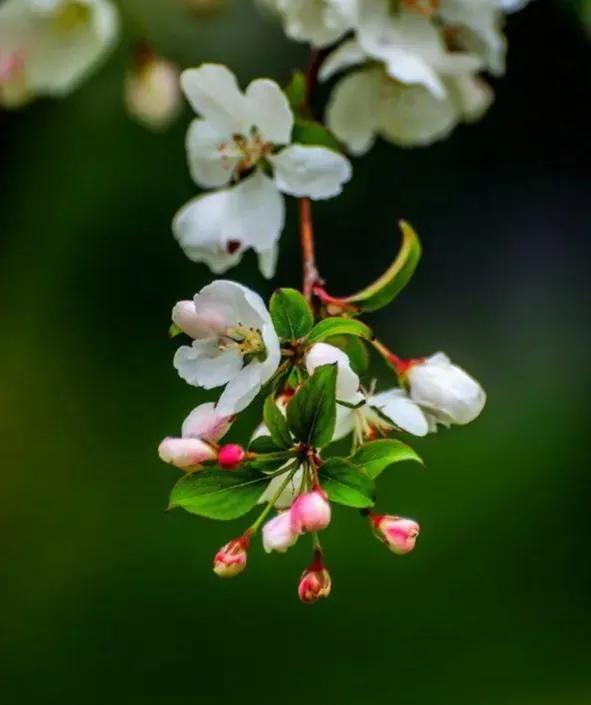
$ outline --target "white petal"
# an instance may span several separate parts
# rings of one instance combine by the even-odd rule
[[[257,127],[265,141],[280,145],[289,143],[294,122],[294,118],[286,96],[276,83],[268,79],[257,79],[249,84],[246,91],[246,96],[249,100],[253,124]]]
[[[429,422],[421,408],[408,397],[405,392],[399,389],[393,389],[376,395],[371,398],[368,403],[372,406],[378,409],[398,427],[416,436],[425,436],[429,431]]]
[[[222,353],[214,342],[202,341],[194,341],[193,346],[182,346],[176,351],[173,362],[174,366],[182,379],[191,385],[211,389],[222,385],[235,378],[242,368],[242,357],[235,348],[229,348]],[[234,412],[230,411],[226,415],[230,415]],[[226,414],[225,410],[219,413]]]
[[[450,97],[466,122],[471,122],[479,120],[484,115],[491,105],[494,99],[494,93],[490,86],[482,78],[469,74],[451,78],[446,83]]]
[[[232,376],[222,393],[216,407],[219,413],[225,415],[231,415],[236,414],[244,410],[252,402],[259,392],[263,383],[260,364],[253,362],[244,367],[236,374]]]
[[[301,466],[294,474],[292,478],[286,487],[276,500],[274,506],[278,509],[284,509],[290,507],[294,500],[299,493],[302,484],[303,472]],[[286,478],[286,473],[282,473],[272,479],[262,495],[258,503],[265,503],[270,501],[279,490]]]
[[[204,439],[212,442],[216,442],[224,436],[231,426],[232,417],[223,416],[216,410],[213,402],[209,402],[200,405],[191,411],[182,424],[182,437],[186,438],[190,437]]]
[[[338,72],[360,63],[363,63],[368,57],[356,39],[349,39],[340,44],[337,49],[330,53],[323,62],[318,75],[320,80],[323,82]]]
[[[343,155],[324,147],[295,144],[285,148],[275,155],[268,158],[274,168],[275,183],[282,192],[298,197],[307,196],[316,200],[333,197],[341,193],[343,184],[351,178],[352,169],[349,161]]]
[[[260,296],[246,287],[236,282],[227,280],[217,280],[202,288],[194,297],[194,304],[197,317],[203,322],[208,324],[211,329],[220,333],[224,332],[228,329],[240,325],[262,329],[264,325],[270,321],[270,316],[263,301]]]
[[[271,279],[275,274],[279,251],[278,245],[274,244],[270,249],[259,252],[258,259],[259,270],[266,279]]]
[[[361,155],[368,151],[374,142],[378,126],[378,112],[381,80],[381,71],[372,69],[355,72],[341,79],[332,92],[327,108],[326,117],[328,127],[340,140],[346,144],[349,151],[355,155]]]
[[[190,171],[192,177],[197,184],[206,187],[218,187],[227,184],[230,180],[237,165],[242,158],[240,154],[229,152],[226,146],[232,143],[231,135],[223,134],[211,121],[200,119],[194,119],[191,124],[187,133],[186,146]]]
[[[218,128],[225,133],[236,133],[247,134],[251,126],[249,103],[240,90],[235,76],[227,67],[216,64],[204,64],[198,68],[185,70],[181,75],[181,85],[186,96],[195,111],[213,123]]]
[[[316,343],[307,352],[305,361],[308,372],[311,376],[316,368],[323,365],[337,363],[338,369],[337,375],[336,394],[338,400],[353,404],[356,404],[363,399],[363,395],[359,391],[360,380],[356,373],[352,370],[349,359],[345,352],[331,345],[324,343]]]
[[[356,415],[355,410],[337,404],[336,411],[336,422],[332,440],[335,441],[343,438],[352,433],[356,425]]]

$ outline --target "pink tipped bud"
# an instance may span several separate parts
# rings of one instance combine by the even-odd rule
[[[374,532],[379,539],[385,543],[392,552],[398,555],[404,555],[410,552],[414,549],[417,538],[420,532],[420,527],[418,523],[411,519],[387,515],[379,515],[371,514],[370,519]]]
[[[226,444],[219,449],[218,458],[218,462],[221,468],[225,470],[233,470],[240,466],[244,459],[246,454],[244,449],[240,445],[234,444]]]
[[[264,525],[262,530],[263,544],[264,550],[268,553],[275,551],[283,553],[290,547],[296,543],[299,534],[292,532],[290,511],[286,511],[280,513]]]
[[[298,595],[300,600],[305,603],[313,603],[322,598],[328,597],[331,591],[331,580],[329,572],[324,565],[321,552],[317,551],[314,559],[310,565],[302,574],[298,588]]]
[[[297,534],[316,531],[324,529],[329,525],[331,518],[331,510],[326,493],[318,486],[311,491],[298,497],[294,502],[290,511],[292,531]]]
[[[201,440],[193,438],[178,438],[166,437],[160,444],[158,450],[159,456],[163,461],[184,469],[200,465],[205,462],[215,460],[217,456],[215,449],[207,443]]]
[[[233,577],[240,573],[245,569],[247,561],[247,550],[251,535],[247,532],[242,536],[229,542],[218,551],[214,557],[213,570],[218,576],[226,578]]]

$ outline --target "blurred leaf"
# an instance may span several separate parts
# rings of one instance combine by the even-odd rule
[[[387,305],[397,296],[410,280],[418,264],[421,254],[421,246],[417,235],[411,226],[404,221],[400,221],[400,226],[402,233],[402,244],[397,257],[390,267],[371,285],[353,295],[343,298],[342,301],[353,304],[362,311],[374,311]]]
[[[315,448],[319,448],[329,443],[333,436],[336,419],[336,385],[337,367],[335,363],[318,367],[312,376],[303,383],[296,394],[290,402],[287,409],[287,419],[289,428],[296,440],[306,443]]]
[[[191,513],[212,519],[229,520],[237,518],[245,514],[254,507],[271,478],[261,473],[244,469],[236,471],[205,470],[181,478],[173,488],[170,496],[169,509],[180,507]]]
[[[330,458],[320,468],[319,474],[321,485],[327,493],[330,500],[341,505],[357,508],[367,508],[374,505],[375,497],[375,489],[373,481],[363,470],[347,460],[342,458]]]
[[[287,288],[277,290],[272,296],[270,302],[270,311],[276,331],[280,338],[287,340],[296,340],[306,335],[312,328],[314,320],[312,311],[309,304],[299,291]]]
[[[300,109],[305,105],[306,99],[306,78],[304,73],[299,70],[294,70],[289,84],[285,87],[284,92],[292,109],[296,111]]]
[[[338,317],[331,317],[322,320],[314,326],[308,336],[308,341],[313,342],[318,342],[335,335],[349,335],[367,339],[371,339],[373,335],[371,329],[363,323],[355,319],[351,319]]]
[[[392,439],[381,439],[363,445],[351,456],[350,461],[365,471],[370,478],[374,479],[380,475],[389,465],[407,460],[411,460],[422,464],[423,462],[419,455],[409,446],[398,440]]]
[[[273,396],[271,394],[266,400],[264,405],[263,414],[264,422],[269,430],[272,439],[275,444],[281,448],[288,448],[293,445],[292,437],[289,431],[286,419],[278,407]]]
[[[327,128],[320,123],[315,121],[296,117],[292,135],[292,143],[296,143],[313,146],[323,146],[338,152],[343,152],[338,141]]]

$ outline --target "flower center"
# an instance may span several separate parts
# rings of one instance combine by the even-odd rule
[[[220,339],[219,346],[220,350],[225,350],[231,347],[237,349],[242,356],[246,358],[247,362],[253,359],[265,359],[266,348],[262,336],[261,331],[252,327],[245,326],[240,323],[237,325],[227,330],[224,338]]]
[[[263,140],[256,128],[253,127],[249,135],[236,134],[227,142],[220,144],[218,148],[221,156],[222,162],[238,159],[238,163],[235,168],[237,174],[247,171],[256,165],[259,160],[267,155],[271,150],[271,145]]]
[[[402,6],[409,11],[413,11],[424,16],[430,16],[436,13],[439,8],[440,0],[402,0]]]
[[[57,30],[68,32],[76,29],[87,22],[90,14],[90,7],[84,3],[73,0],[72,1],[64,2],[55,13],[53,17],[53,22]]]
[[[381,416],[376,410],[366,403],[365,405],[354,411],[355,417],[354,439],[356,444],[360,445],[364,442],[372,440],[384,435],[393,428],[393,425]]]
[[[0,85],[9,83],[23,76],[25,65],[25,59],[23,51],[12,51],[0,55]]]

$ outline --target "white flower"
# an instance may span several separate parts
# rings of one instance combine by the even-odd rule
[[[127,74],[125,84],[125,100],[128,111],[134,118],[147,127],[154,130],[161,130],[167,127],[177,116],[181,107],[181,95],[178,68],[171,62],[163,58],[149,54],[137,59],[134,66]]]
[[[227,432],[231,426],[234,419],[233,415],[222,415],[219,410],[213,402],[208,402],[200,405],[191,411],[182,424],[182,438],[195,438],[205,440],[214,443],[220,440]]]
[[[481,413],[486,401],[486,395],[480,384],[460,368],[452,364],[449,358],[444,353],[436,353],[422,362],[412,365],[406,375],[410,390],[410,398],[437,418],[440,423],[464,425],[471,422]]]
[[[283,553],[297,542],[298,534],[292,531],[292,521],[290,512],[286,511],[278,514],[264,525],[262,530],[263,546],[266,553],[270,553],[274,551]]]
[[[279,341],[266,306],[258,294],[235,282],[219,280],[205,287],[193,298],[194,316],[190,317],[186,309],[186,302],[182,302],[184,315],[179,318],[177,306],[172,313],[178,326],[195,338],[192,345],[178,348],[174,358],[174,364],[180,376],[190,384],[208,389],[226,385],[216,406],[218,413],[222,415],[231,415],[243,410],[256,396],[264,383],[270,379],[278,367],[281,355]]]
[[[356,14],[357,0],[259,0],[260,4],[280,16],[287,36],[297,41],[306,41],[319,48],[327,46],[341,38],[347,31],[353,27]]]
[[[19,69],[3,77],[0,71],[0,101],[11,107],[18,106],[30,97],[38,95],[61,96],[76,88],[86,75],[111,47],[118,33],[118,16],[114,5],[108,0],[8,0],[0,6],[0,57],[18,57]]]
[[[254,80],[242,94],[233,74],[224,66],[205,64],[199,68],[187,70],[181,75],[181,85],[192,107],[202,116],[193,121],[187,134],[187,151],[191,173],[198,186],[223,189],[196,197],[180,210],[173,221],[173,232],[190,260],[205,262],[215,273],[222,273],[239,262],[245,250],[252,248],[258,253],[260,269],[266,277],[273,276],[277,252],[276,246],[284,224],[284,201],[281,193],[299,197],[323,199],[338,195],[351,176],[351,165],[345,157],[325,147],[290,144],[294,118],[286,97],[276,83],[267,79]],[[269,177],[263,169],[264,165],[274,173]],[[227,185],[244,176],[236,185]]]

